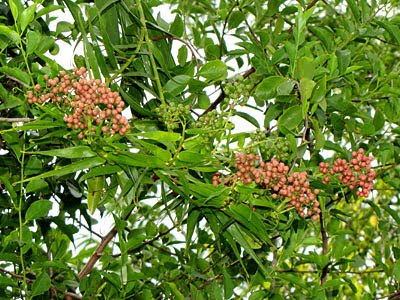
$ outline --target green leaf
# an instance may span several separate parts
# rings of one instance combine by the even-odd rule
[[[325,98],[326,90],[326,76],[323,76],[317,83],[314,88],[312,94],[310,102],[313,103],[319,103]]]
[[[49,276],[46,272],[42,272],[36,279],[33,284],[32,288],[32,292],[31,296],[37,296],[42,294],[49,290],[51,286],[51,280]]]
[[[385,122],[385,117],[381,110],[378,107],[375,112],[375,114],[373,119],[373,123],[376,132],[380,131],[384,126]]]
[[[350,50],[346,49],[347,50],[338,50],[337,49],[336,54],[338,61],[338,65],[339,73],[342,74],[345,72],[351,61],[351,54]]]
[[[0,24],[0,35],[4,35],[5,36],[15,44],[19,43],[20,41],[20,37],[17,32],[16,32],[8,27],[4,25]]]
[[[38,180],[34,180],[28,183],[26,187],[26,193],[35,192],[46,189],[48,186],[47,182],[41,179],[36,179]]]
[[[198,70],[198,75],[203,77],[211,81],[221,81],[225,79],[228,76],[227,67],[225,63],[219,60],[215,60],[207,63],[201,67],[199,71]]]
[[[399,281],[400,279],[400,260],[397,260],[394,265],[393,268],[393,275],[396,281]]]
[[[191,78],[191,76],[185,75],[179,75],[172,78],[166,83],[164,87],[164,91],[168,93],[172,96],[176,96],[183,92],[186,87],[188,84]]]
[[[47,5],[37,13],[35,19],[37,19],[43,16],[44,15],[49,14],[51,12],[61,9],[66,8],[62,5],[58,5],[50,4],[51,5]]]
[[[137,133],[133,135],[139,136],[150,139],[158,141],[170,142],[174,142],[180,140],[181,137],[179,133],[162,131],[151,131],[149,132]]]
[[[59,176],[59,177],[72,173],[85,169],[91,168],[96,166],[101,165],[105,162],[105,160],[98,157],[92,157],[94,158],[89,158],[84,160],[80,160],[69,165],[63,166],[57,169],[40,174],[40,175],[25,179],[22,181],[16,183],[25,182],[26,182],[38,179],[43,179],[48,177]]]
[[[286,130],[292,130],[296,128],[301,122],[303,119],[302,114],[302,110],[300,105],[296,105],[289,108],[284,111],[284,112],[278,120],[278,127],[281,132],[286,133]]]
[[[5,67],[0,67],[0,71],[21,81],[27,85],[29,85],[30,81],[30,76],[25,72],[17,68],[15,68],[4,66]]]
[[[301,57],[298,61],[296,71],[297,69],[297,79],[300,80],[306,78],[312,80],[314,76],[315,72],[315,63],[313,59],[308,57]]]
[[[256,118],[255,118],[249,114],[244,112],[236,111],[235,110],[235,115],[239,116],[247,121],[253,125],[257,128],[259,128],[260,127],[258,122]]]
[[[355,0],[346,0],[354,17],[354,19],[358,22],[360,18],[360,12],[358,6],[358,5]]]
[[[391,217],[400,225],[400,214],[396,211],[391,208],[387,205],[382,205],[381,207],[387,212],[388,212]]]
[[[177,54],[178,61],[180,66],[184,66],[186,63],[188,54],[188,50],[186,45],[184,45],[180,47],[178,51],[178,56]]]
[[[286,79],[282,77],[276,76],[272,76],[262,80],[262,81],[257,87],[255,91],[255,96],[258,100],[262,101],[266,101],[273,98],[276,94],[276,90],[279,85],[286,81]]]
[[[178,14],[177,13],[173,22],[170,27],[170,32],[174,35],[180,37],[182,37],[184,30],[183,17]]]
[[[30,205],[30,206],[26,212],[25,217],[25,222],[42,218],[48,215],[48,213],[51,209],[52,207],[52,202],[48,200],[38,200],[34,202]]]
[[[90,147],[86,146],[73,146],[73,147],[58,149],[42,151],[30,152],[25,152],[27,153],[43,155],[50,156],[60,157],[73,159],[76,158],[84,158],[93,157],[97,155],[97,154],[90,149]]]
[[[300,92],[302,99],[304,102],[308,100],[311,97],[314,87],[316,84],[313,80],[306,78],[302,78],[300,81]]]
[[[42,171],[42,166],[43,168],[42,161],[36,156],[31,156],[26,164],[24,172],[25,172],[25,175],[31,175],[39,173]]]
[[[385,21],[376,21],[376,23],[385,29],[389,34],[393,40],[399,44],[400,44],[400,30],[398,26]]]
[[[27,38],[27,54],[31,54],[32,53],[38,48],[40,41],[40,34],[35,31],[29,31],[26,36]]]
[[[17,286],[17,282],[15,281],[10,278],[3,276],[0,275],[0,286],[4,286],[2,287],[7,288],[13,286]]]
[[[191,241],[194,231],[195,227],[198,221],[198,219],[200,215],[200,211],[192,209],[188,215],[187,221],[186,240],[186,251],[188,252],[191,244],[192,240]]]
[[[116,155],[108,153],[109,154],[104,155],[104,157],[110,160],[119,164],[120,165],[124,165],[138,167],[161,168],[165,168],[166,166],[164,161],[157,157],[143,154],[139,154],[127,152],[123,152],[125,153],[120,153]]]
[[[287,95],[291,94],[292,91],[296,83],[296,81],[289,79],[285,79],[285,81],[284,81],[278,85],[276,91],[277,91],[277,95]]]
[[[245,14],[238,10],[234,10],[231,14],[229,18],[228,24],[228,28],[229,30],[234,28],[236,29],[246,18]]]
[[[210,105],[210,101],[209,97],[205,94],[201,94],[200,96],[199,94],[198,101],[198,107],[201,109],[207,109]]]
[[[280,273],[282,274],[278,274],[277,276],[279,279],[287,281],[294,285],[298,286],[304,289],[307,289],[307,286],[303,279],[295,274],[287,273]]]
[[[37,6],[35,2],[33,5],[31,5],[25,9],[24,10],[19,17],[19,21],[22,34],[26,28],[34,19],[35,14]]]
[[[224,298],[226,299],[230,299],[233,294],[233,289],[234,291],[235,286],[232,280],[230,275],[226,269],[223,269],[224,283]]]
[[[92,177],[87,179],[87,189],[88,187],[87,193],[88,209],[90,214],[94,214],[99,202],[101,199],[104,193],[104,188],[106,184],[104,176],[98,176],[96,177]]]

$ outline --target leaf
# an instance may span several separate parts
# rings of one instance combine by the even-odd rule
[[[198,107],[201,109],[207,109],[210,105],[210,101],[209,97],[205,94],[201,94],[198,98]]]
[[[199,71],[198,70],[198,75],[203,77],[211,81],[221,81],[225,79],[228,75],[227,68],[226,64],[219,60],[215,60],[207,63],[201,67]]]
[[[314,76],[315,72],[315,64],[313,59],[308,57],[301,57],[298,61],[296,71],[297,69],[297,79],[302,80],[300,79],[306,78],[312,80]]]
[[[313,80],[306,78],[302,78],[300,81],[300,92],[302,99],[304,102],[308,100],[311,97],[314,87],[316,84]]]
[[[189,252],[189,248],[192,242],[192,238],[196,224],[197,224],[199,216],[200,216],[200,211],[198,210],[192,209],[188,215],[187,221],[186,240],[186,250],[188,254]]]
[[[228,271],[224,268],[223,270],[224,288],[224,298],[226,299],[230,299],[233,294],[233,289],[234,291],[235,286]]]
[[[228,26],[228,28],[229,30],[234,28],[236,29],[246,18],[245,14],[238,10],[234,10],[229,17]]]
[[[43,179],[48,177],[59,176],[59,177],[72,173],[85,169],[87,169],[100,165],[102,165],[105,161],[104,159],[97,157],[92,157],[94,158],[89,158],[82,160],[80,160],[71,164],[64,166],[54,170],[43,173],[37,176],[31,177],[18,182],[17,183],[23,182],[27,182],[38,179]]]
[[[381,207],[387,212],[388,212],[391,217],[400,225],[400,214],[396,211],[392,209],[387,205],[382,205]]]
[[[284,111],[284,112],[278,120],[278,127],[281,132],[286,133],[286,130],[292,130],[294,129],[300,124],[303,119],[302,114],[302,110],[300,105],[296,105],[289,108]]]
[[[42,151],[30,152],[25,152],[27,153],[43,155],[50,156],[60,157],[73,159],[76,158],[85,158],[97,156],[98,155],[89,148],[91,147],[85,146],[73,146],[73,147],[58,149]]]
[[[358,22],[360,18],[360,12],[358,6],[358,5],[355,0],[346,0],[354,17],[354,19]]]
[[[277,278],[287,281],[294,285],[298,286],[304,289],[307,289],[307,285],[306,284],[301,277],[298,276],[294,274],[288,273],[282,273],[277,275]]]
[[[36,120],[31,122],[25,123],[21,126],[18,127],[18,129],[23,130],[32,130],[47,129],[59,127],[65,127],[65,123],[62,121],[54,121],[42,120],[38,119]]]
[[[338,50],[337,49],[336,54],[338,61],[338,65],[339,73],[342,74],[345,72],[351,61],[351,54],[350,50],[346,49],[347,50]]]
[[[37,49],[40,42],[40,34],[35,31],[29,31],[26,36],[27,38],[27,54],[31,54],[32,53]]]
[[[376,23],[385,29],[389,34],[393,40],[399,44],[400,44],[400,30],[398,26],[385,21],[381,21],[377,20]]]
[[[320,27],[308,27],[309,30],[319,38],[324,46],[328,52],[330,52],[333,46],[334,40],[333,36],[331,32]]]
[[[109,153],[103,156],[106,158],[121,165],[124,165],[138,167],[161,168],[165,168],[166,166],[164,161],[157,157],[143,154],[139,154],[127,152],[123,152],[125,153],[120,153],[115,155]]]
[[[99,202],[101,199],[104,193],[104,188],[106,184],[105,181],[105,177],[103,176],[98,176],[96,177],[92,177],[87,179],[87,193],[88,209],[90,214],[94,214]]]
[[[44,15],[49,14],[51,12],[61,9],[66,8],[62,5],[56,5],[52,4],[48,5],[46,3],[46,6],[37,13],[35,19],[37,19]]]
[[[258,100],[262,101],[266,101],[273,98],[276,94],[276,90],[278,86],[282,83],[286,81],[285,78],[277,76],[272,76],[262,80],[262,81],[257,87],[255,91],[255,96]]]
[[[396,281],[399,281],[400,279],[400,260],[397,260],[394,265],[393,268],[393,275]]]
[[[168,93],[172,96],[176,96],[183,92],[186,87],[188,84],[191,78],[191,76],[185,75],[179,75],[172,78],[166,83],[164,87],[164,91]]]
[[[170,32],[174,35],[179,37],[183,37],[182,36],[184,32],[184,24],[182,18],[183,17],[178,14],[177,13],[173,22],[170,27]]]
[[[4,25],[0,24],[0,35],[4,35],[5,36],[15,44],[19,43],[20,41],[20,37],[17,32],[16,32],[8,27]]]
[[[235,115],[236,115],[244,119],[253,125],[257,128],[261,127],[260,126],[256,118],[255,118],[249,114],[244,112],[235,111]]]
[[[382,112],[378,107],[375,112],[375,114],[373,119],[373,123],[376,132],[380,131],[384,126],[385,122],[385,118],[383,113]]]
[[[13,286],[17,286],[17,283],[13,280],[10,278],[3,276],[0,275],[0,286],[4,286],[4,288],[7,288]]]
[[[37,296],[42,294],[49,290],[51,286],[51,280],[49,276],[46,272],[42,272],[36,279],[32,287],[32,292],[31,296]]]
[[[181,137],[179,133],[162,131],[151,131],[149,132],[137,133],[133,135],[139,136],[143,136],[142,137],[158,141],[170,142],[174,142],[179,140]]]
[[[34,202],[30,205],[30,206],[26,212],[25,217],[25,222],[38,219],[47,216],[52,207],[52,202],[48,200],[38,200]]]
[[[17,68],[15,68],[4,66],[5,67],[0,67],[0,71],[21,81],[27,85],[29,85],[30,81],[30,79],[29,75],[25,72]]]
[[[314,88],[312,94],[310,102],[313,103],[318,103],[322,101],[325,97],[326,91],[326,76],[323,76],[317,83]]]
[[[25,9],[24,10],[19,17],[19,21],[21,29],[22,34],[23,33],[27,26],[34,20],[34,16],[36,11],[36,8],[37,6],[35,2],[33,5],[31,5]]]
[[[186,45],[184,45],[180,47],[178,51],[178,56],[177,54],[178,61],[180,66],[184,66],[186,63],[188,54],[188,50]]]
[[[26,193],[35,192],[42,190],[47,188],[48,186],[47,182],[41,179],[37,179],[37,180],[30,181],[26,187]]]

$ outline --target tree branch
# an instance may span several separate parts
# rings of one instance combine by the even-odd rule
[[[108,235],[104,236],[101,242],[96,249],[84,267],[77,276],[81,279],[90,273],[96,263],[101,257],[102,256],[105,249],[110,242],[115,236],[117,233],[117,229],[115,225],[107,234]]]
[[[327,255],[328,251],[328,238],[325,226],[324,227],[323,215],[321,212],[320,217],[320,228],[322,239],[322,255]],[[321,275],[321,285],[322,285],[326,282],[328,273],[329,273],[329,264],[331,263],[328,263],[323,269]]]
[[[226,96],[225,92],[222,90],[221,94],[218,97],[201,115],[201,116],[206,114],[211,111],[217,108],[218,105],[223,101]],[[249,76],[255,72],[255,71],[254,67],[252,67],[244,73],[243,76],[245,78],[249,77]]]
[[[12,118],[0,117],[0,122],[7,122],[11,123],[16,122],[30,122],[34,120],[35,119],[27,118]]]
[[[203,282],[198,288],[198,290],[202,290],[207,286],[215,281],[223,278],[223,276],[224,275],[220,274]]]

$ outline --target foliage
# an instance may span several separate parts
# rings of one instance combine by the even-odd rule
[[[187,1],[101,0],[89,1],[53,0],[31,1],[9,0],[0,3],[0,183],[0,299],[269,299],[372,299],[388,295],[394,299],[400,294],[399,200],[399,147],[400,83],[398,79],[400,35],[399,2],[395,0],[255,1]],[[66,43],[74,47],[82,44],[84,55],[74,55],[75,66],[61,66],[57,53]],[[174,16],[170,22],[163,19],[166,9]],[[55,16],[63,14],[71,14],[73,22]]]

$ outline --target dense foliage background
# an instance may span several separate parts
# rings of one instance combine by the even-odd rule
[[[32,1],[9,0],[0,2],[0,299],[375,299],[400,297],[399,188],[400,83],[398,79],[399,67],[400,28],[399,1],[373,0],[259,1],[158,0]],[[256,174],[234,179],[231,175],[248,172],[234,158],[242,153],[267,162],[279,159],[291,175],[301,171],[319,203],[307,209],[297,207],[266,183],[262,184]],[[372,169],[375,175],[373,192],[362,195],[352,188],[337,174],[326,180],[325,163],[333,165],[337,158],[350,162],[360,149],[367,156],[373,156]],[[63,44],[83,45],[84,55],[74,55],[76,70],[62,68],[55,57]],[[106,102],[90,102],[96,93],[105,95]],[[167,10],[175,18],[170,23],[162,18]],[[72,14],[73,22],[55,17],[64,14]],[[308,217],[311,208],[316,217]]]

